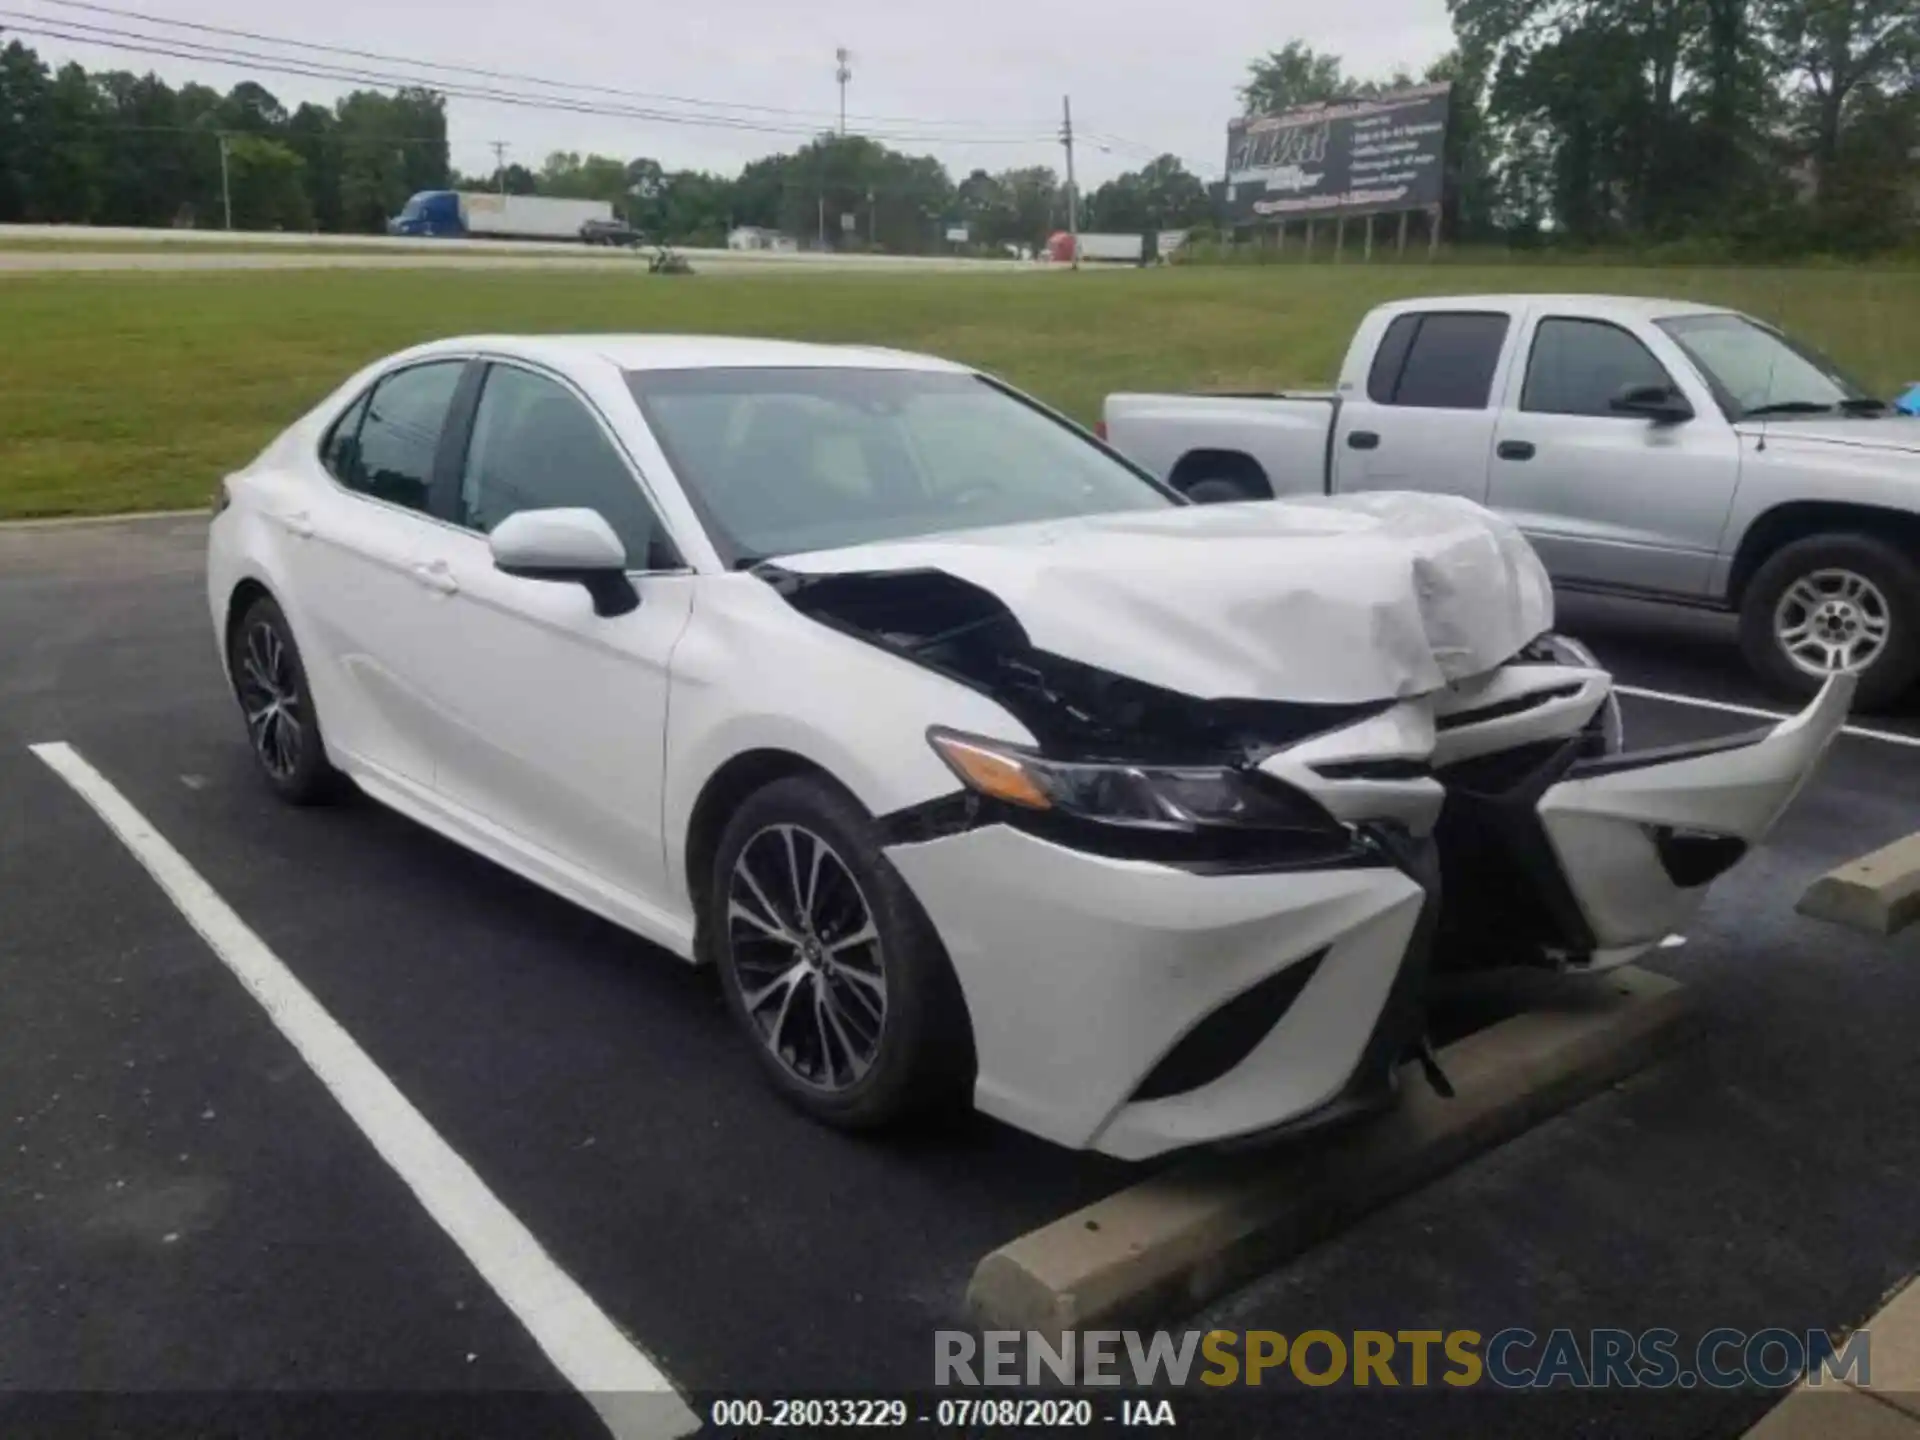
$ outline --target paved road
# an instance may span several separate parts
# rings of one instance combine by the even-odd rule
[[[478,239],[452,241],[382,236],[120,229],[73,226],[0,225],[0,275],[43,272],[421,268],[490,269],[579,268],[643,273],[649,252],[600,249],[568,244]],[[805,273],[828,270],[874,273],[956,272],[1047,273],[1049,266],[1029,262],[952,257],[797,251],[784,252],[675,247],[702,273]]]
[[[247,921],[577,1282],[690,1393],[926,1387],[935,1328],[954,1324],[970,1265],[990,1247],[1128,1181],[1124,1166],[1060,1152],[981,1120],[885,1144],[834,1136],[796,1118],[767,1094],[705,977],[364,801],[306,813],[277,807],[256,782],[218,674],[200,591],[200,521],[176,518],[97,527],[0,529],[0,1276],[0,1391],[149,1388],[468,1395],[473,1433],[596,1434],[589,1411],[218,961],[100,823],[24,746],[63,739],[94,763]],[[1904,748],[1849,738],[1772,844],[1717,892],[1689,946],[1657,962],[1697,988],[1710,1036],[1694,1051],[1396,1205],[1209,1313],[1208,1322],[1282,1329],[1592,1325],[1837,1324],[1857,1319],[1920,1261],[1916,942],[1874,944],[1793,918],[1790,901],[1812,874],[1920,824],[1920,759]],[[1761,1413],[1765,1396],[1688,1395],[1651,1402],[1560,1394],[1545,1401],[1313,1399],[1323,1434],[1536,1434],[1566,1426],[1609,1437],[1731,1433]],[[1627,681],[1754,699],[1710,644],[1691,649],[1660,622],[1602,607],[1584,625]],[[1637,744],[1750,725],[1712,711],[1635,700],[1627,717]],[[0,1429],[32,1434],[33,1402],[0,1399]],[[319,1409],[314,1433],[346,1428],[340,1411]],[[1303,1403],[1272,1397],[1262,1429]]]

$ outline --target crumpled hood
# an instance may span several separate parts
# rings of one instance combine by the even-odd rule
[[[1517,529],[1481,506],[1459,497],[1377,491],[1369,494],[1181,507],[972,531],[781,557],[782,569],[809,575],[937,570],[982,588],[1007,606],[1035,648],[1197,698],[1359,703],[1423,694],[1497,666],[1553,625],[1552,592],[1543,566]]]
[[[1764,433],[1770,443],[1798,442],[1907,453],[1920,453],[1920,417],[1885,415],[1869,417],[1837,418],[1776,417],[1768,419],[1763,427],[1760,419],[1743,421],[1737,428],[1740,434],[1752,438]]]

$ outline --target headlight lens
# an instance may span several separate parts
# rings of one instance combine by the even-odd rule
[[[1030,811],[1051,811],[1105,824],[1150,830],[1187,831],[1211,827],[1269,830],[1311,830],[1346,836],[1347,829],[1309,797],[1259,775],[1224,767],[1161,767],[1108,762],[1077,762],[1050,759],[1006,743],[935,729],[928,732],[929,742],[966,786],[978,793]]]

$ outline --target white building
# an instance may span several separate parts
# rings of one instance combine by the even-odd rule
[[[754,250],[787,253],[796,251],[798,246],[794,238],[776,230],[754,226],[739,226],[732,229],[727,235],[727,247],[732,250],[745,251]]]

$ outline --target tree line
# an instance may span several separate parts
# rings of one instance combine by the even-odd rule
[[[1420,80],[1450,80],[1455,91],[1447,139],[1447,233],[1453,240],[1583,244],[1723,243],[1730,253],[1876,250],[1908,242],[1920,199],[1920,0],[1448,0],[1457,47],[1420,75],[1351,76],[1340,59],[1295,41],[1252,62],[1240,98],[1247,114],[1382,92]],[[1037,247],[1068,222],[1066,189],[1050,165],[953,175],[934,157],[909,155],[863,136],[827,134],[729,174],[670,168],[655,158],[553,153],[541,164],[461,176],[449,164],[444,97],[430,89],[355,90],[332,105],[285,106],[262,84],[171,86],[153,75],[48,65],[17,39],[0,48],[0,220],[219,228],[249,229],[376,233],[414,191],[456,187],[605,200],[646,235],[677,244],[719,244],[733,226],[759,226],[832,247],[916,251],[952,248],[954,227],[964,226],[968,248]],[[1081,197],[1082,228],[1133,232],[1208,225],[1215,211],[1207,184],[1170,153]]]
[[[452,188],[605,200],[644,234],[675,243],[720,244],[733,226],[758,226],[841,248],[921,251],[952,247],[948,231],[964,224],[970,247],[1037,246],[1068,221],[1064,188],[1050,166],[973,172],[958,181],[932,156],[911,156],[859,135],[823,135],[793,151],[752,160],[735,176],[667,167],[657,160],[555,152],[536,168],[514,163],[490,174],[462,175],[450,166],[444,98],[429,89],[355,90],[329,107],[306,102],[290,110],[259,82],[241,82],[225,94],[194,82],[175,88],[150,73],[92,72],[73,62],[53,70],[19,40],[0,48],[0,222],[223,228],[254,230],[377,233],[417,190]],[[1129,230],[1199,223],[1211,215],[1206,186],[1170,155],[1085,196],[1082,224]]]

